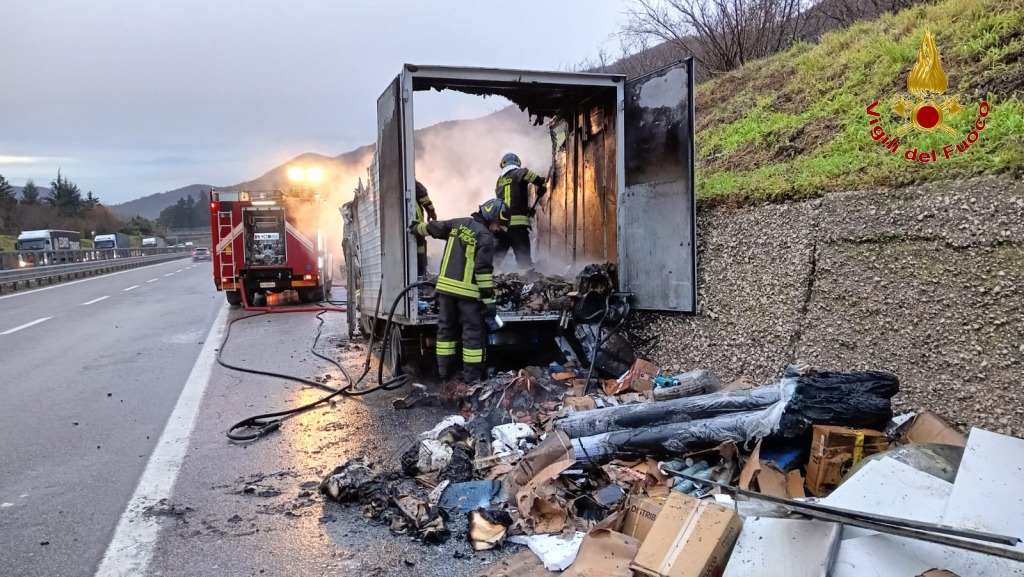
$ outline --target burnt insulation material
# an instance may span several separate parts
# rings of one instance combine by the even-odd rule
[[[440,478],[444,480],[449,480],[453,483],[461,483],[473,480],[473,465],[474,455],[471,449],[462,445],[454,445],[451,459],[446,467],[441,471]]]

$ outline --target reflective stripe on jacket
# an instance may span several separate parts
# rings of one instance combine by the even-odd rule
[[[474,217],[419,223],[416,232],[436,238],[448,240],[443,254],[436,288],[438,292],[466,298],[479,299],[486,304],[494,303],[493,280],[493,261],[495,241],[493,236],[481,220]]]
[[[544,186],[546,180],[527,168],[515,168],[504,173],[498,178],[496,188],[496,198],[505,202],[509,206],[511,218],[509,226],[529,226],[529,195],[528,184],[534,184],[538,186]]]

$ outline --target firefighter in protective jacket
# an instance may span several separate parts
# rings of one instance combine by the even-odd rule
[[[432,202],[428,194],[427,188],[417,180],[415,184],[416,200],[416,221],[421,222],[437,220],[437,215]],[[427,257],[427,246],[425,238],[416,236],[417,252],[417,274],[421,277],[426,274],[427,266],[428,262]]]
[[[448,380],[454,377],[459,329],[461,324],[463,380],[468,383],[479,381],[483,376],[484,348],[487,334],[486,319],[493,319],[497,312],[494,295],[493,266],[495,235],[500,236],[509,226],[509,210],[502,200],[492,199],[480,206],[479,211],[466,218],[427,222],[413,222],[409,227],[410,232],[419,237],[429,236],[447,240],[436,285],[439,304],[438,331],[436,345],[439,372],[442,379]]]
[[[501,173],[496,184],[496,197],[508,205],[511,214],[509,230],[506,234],[497,239],[496,256],[499,260],[504,258],[511,246],[515,256],[517,265],[520,270],[530,268],[532,264],[530,241],[531,218],[534,211],[529,202],[528,184],[537,185],[537,202],[541,202],[546,192],[546,180],[529,169],[521,167],[521,162],[518,156],[512,153],[507,153],[502,158],[500,163]]]

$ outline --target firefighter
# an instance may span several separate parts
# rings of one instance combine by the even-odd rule
[[[537,203],[541,202],[547,191],[545,179],[527,168],[522,168],[520,159],[516,154],[508,153],[502,157],[500,164],[501,172],[496,184],[496,197],[508,205],[511,215],[508,232],[497,239],[496,258],[503,260],[511,246],[516,259],[517,267],[521,270],[529,269],[532,265],[530,239],[531,219],[534,215],[535,210],[529,203],[528,183],[537,185]]]
[[[483,376],[484,349],[487,331],[487,321],[495,318],[497,312],[494,295],[493,264],[495,236],[500,236],[509,226],[510,212],[502,200],[492,199],[482,205],[469,217],[444,221],[414,222],[409,226],[410,233],[418,237],[429,236],[447,240],[436,285],[439,304],[438,329],[436,347],[440,377],[447,382],[454,377],[459,329],[461,324],[463,379],[466,383],[478,382]]]
[[[421,222],[437,220],[437,215],[432,202],[428,194],[427,188],[417,180],[415,184],[416,186],[416,221]],[[417,252],[417,273],[420,278],[426,274],[428,261],[427,258],[427,246],[425,237],[416,236]]]

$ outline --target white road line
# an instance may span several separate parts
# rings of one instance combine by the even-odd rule
[[[99,279],[106,278],[151,267],[163,266],[177,262],[172,260],[170,261],[120,271],[91,277],[74,281],[67,282],[21,292],[16,292],[12,294],[0,296],[0,300],[33,294],[39,292],[74,285],[80,283],[92,281]]]
[[[172,272],[173,273],[168,273],[164,275],[164,277],[168,277],[174,275],[172,274],[176,274]]]
[[[124,292],[130,291],[134,289],[139,287],[141,285],[133,285],[133,286],[123,289]]]
[[[175,407],[138,483],[133,496],[121,517],[114,534],[97,571],[96,577],[119,577],[125,575],[144,575],[152,557],[160,528],[158,516],[145,514],[146,509],[163,499],[171,497],[174,484],[189,445],[190,438],[205,390],[209,382],[211,370],[215,362],[229,308],[225,306],[221,310],[213,324]]]
[[[0,333],[0,335],[8,335],[46,321],[54,317],[45,317],[22,325],[6,331]]]
[[[179,273],[183,271],[185,269],[178,269],[178,270],[174,272]]]
[[[151,283],[159,280],[159,278],[155,278],[148,280],[147,283]]]
[[[109,295],[101,297],[100,297],[81,304],[83,305],[80,306],[85,306],[93,304],[109,298]]]

